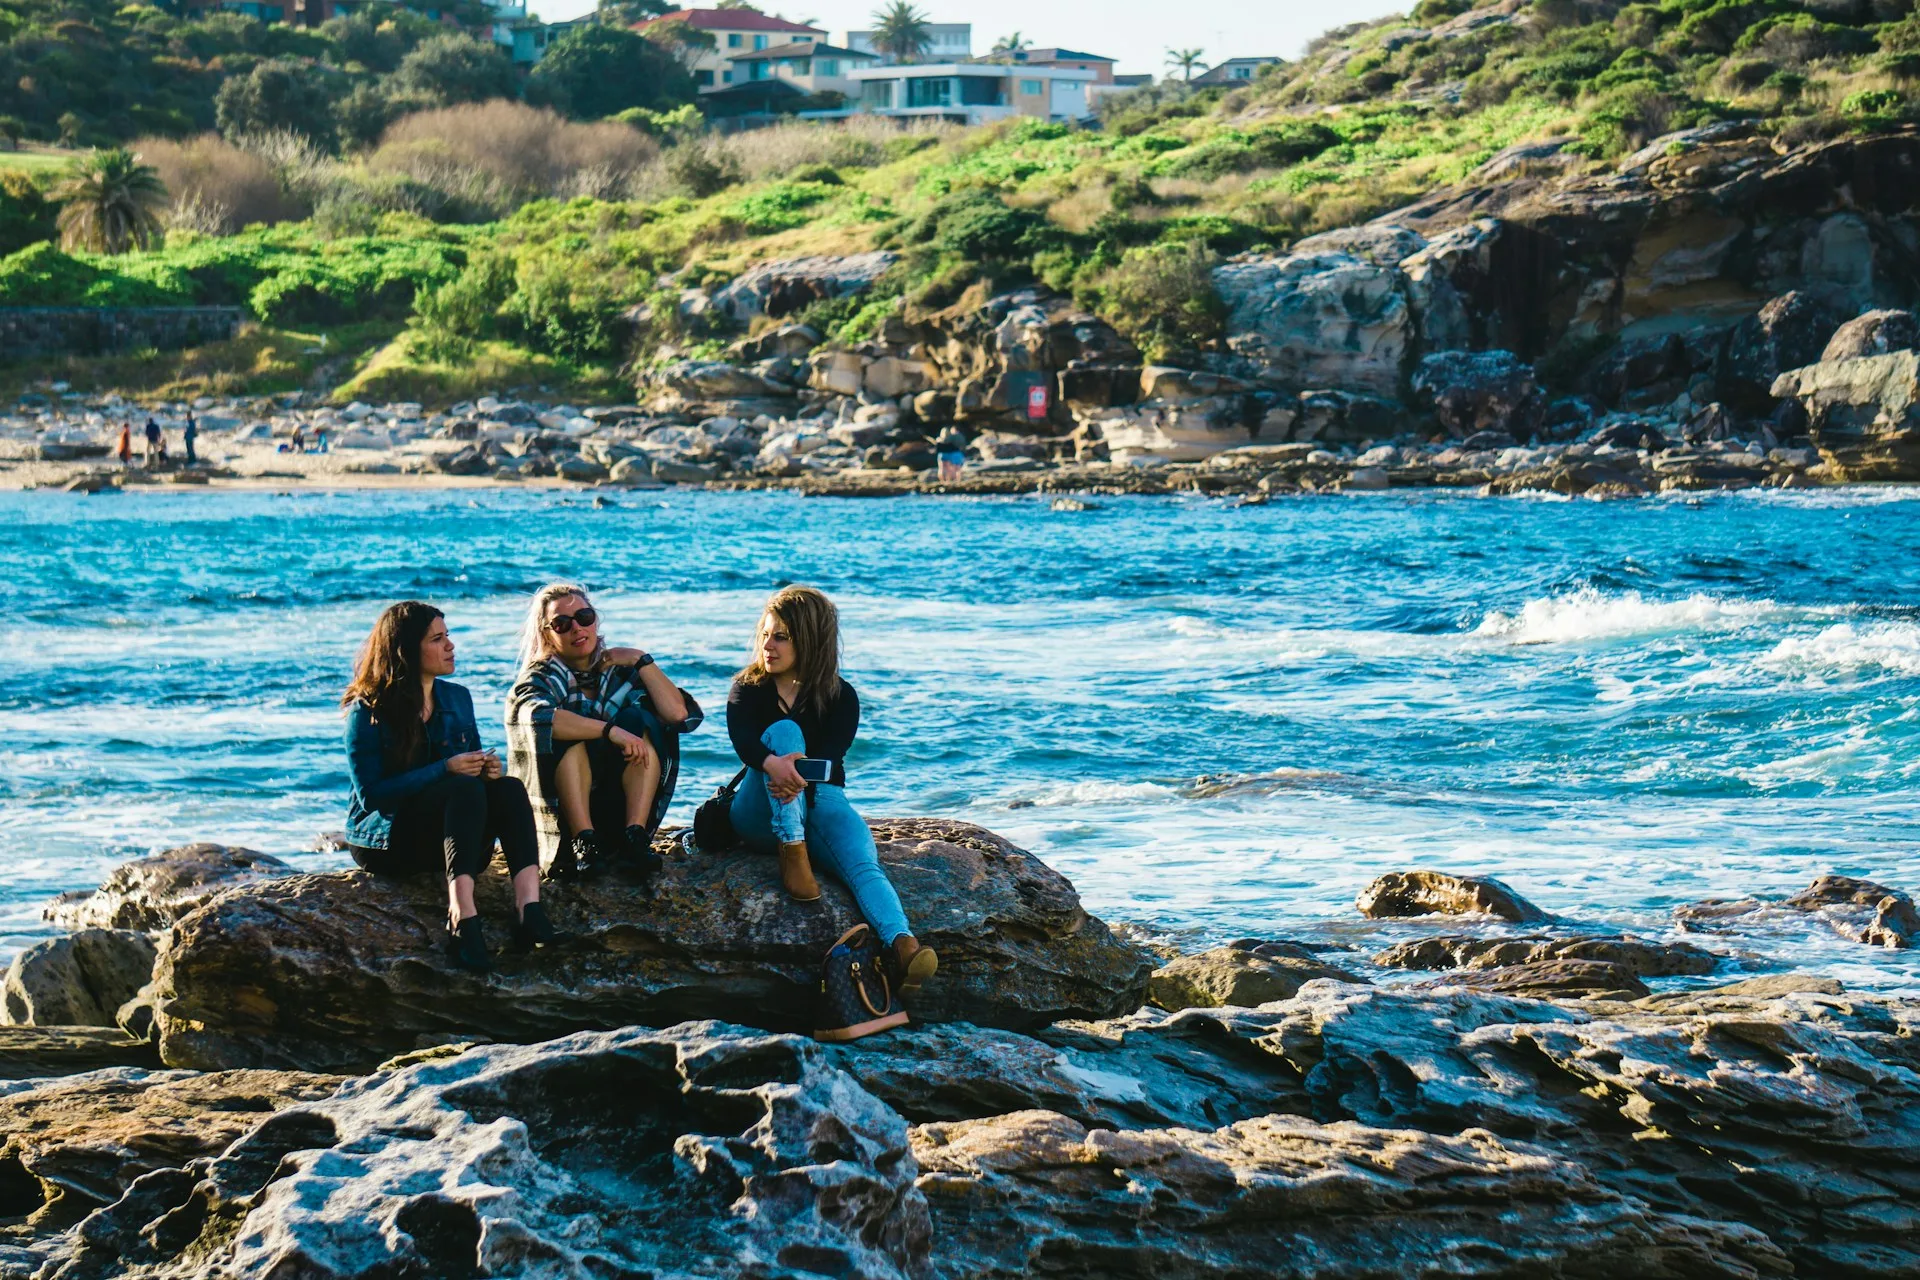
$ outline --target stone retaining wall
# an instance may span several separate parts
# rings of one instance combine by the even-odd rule
[[[153,349],[170,350],[234,338],[247,313],[240,307],[207,306],[199,307],[107,308],[72,307],[0,308],[0,361],[59,355],[95,355]]]

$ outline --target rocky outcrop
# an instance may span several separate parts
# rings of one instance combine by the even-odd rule
[[[249,849],[202,843],[172,849],[119,866],[97,890],[61,894],[42,912],[47,922],[71,930],[90,928],[133,929],[158,933],[227,888],[291,873],[293,868],[279,859]]]
[[[1384,967],[1419,969],[1485,969],[1559,959],[1585,961],[1619,966],[1636,977],[1709,974],[1720,959],[1708,950],[1683,942],[1659,942],[1630,937],[1586,936],[1554,937],[1493,937],[1473,935],[1440,935],[1402,943],[1373,956],[1373,962]]]
[[[116,1067],[159,1067],[156,1047],[144,1040],[133,1038],[117,1028],[86,1026],[0,1026],[0,1081],[23,1080],[56,1077]]]
[[[1516,923],[1546,922],[1550,917],[1501,882],[1487,877],[1464,877],[1436,871],[1422,870],[1382,875],[1361,891],[1355,902],[1361,914],[1370,918],[1402,917],[1435,914],[1485,914]]]
[[[742,326],[761,316],[779,319],[797,312],[814,302],[864,291],[898,259],[896,255],[885,250],[837,257],[815,257],[758,263],[712,295],[711,306]]]
[[[1895,351],[1920,349],[1920,319],[1907,310],[1882,309],[1865,312],[1839,326],[1815,362],[1822,363],[1887,354]]]
[[[1677,908],[1674,916],[1681,928],[1704,933],[1725,933],[1776,919],[1814,916],[1845,938],[1868,945],[1906,949],[1920,944],[1920,911],[1907,893],[1871,881],[1836,875],[1823,875],[1805,890],[1781,901],[1757,899],[1709,900]]]
[[[1423,358],[1412,375],[1412,391],[1430,407],[1441,426],[1459,438],[1485,431],[1501,432],[1517,441],[1531,440],[1542,424],[1547,401],[1531,369],[1507,351],[1479,352],[1445,351]]]
[[[163,1058],[171,1066],[365,1070],[390,1055],[449,1039],[536,1040],[577,1029],[668,1023],[713,1014],[778,1030],[808,1030],[821,955],[838,935],[860,919],[846,890],[830,881],[818,906],[795,905],[781,892],[771,859],[743,852],[687,856],[662,845],[672,855],[653,892],[613,881],[557,886],[546,896],[555,923],[576,935],[572,945],[522,956],[503,955],[497,972],[479,977],[454,970],[443,957],[444,889],[437,884],[380,881],[359,871],[291,877],[228,893],[177,924],[155,974],[155,1009]],[[1032,856],[981,828],[940,820],[875,822],[882,858],[920,937],[940,951],[941,971],[912,1006],[916,1018],[1024,1028],[1065,1018],[1107,1016],[1140,1004],[1152,959],[1083,911],[1070,883]],[[489,875],[479,887],[482,917],[500,921],[507,912],[504,878]]]
[[[15,957],[0,984],[0,1024],[21,1025],[116,1026],[116,1012],[148,982],[154,968],[155,944],[146,934],[137,931],[90,928],[32,945]]]
[[[1774,383],[1783,372],[1815,363],[1846,317],[1833,302],[1806,292],[1792,291],[1770,300],[1755,314],[1734,327],[1728,335],[1718,376],[1718,395],[1744,412],[1762,414],[1770,411],[1775,400]]]
[[[1839,478],[1854,480],[1902,480],[1920,478],[1920,352],[1903,350],[1886,354],[1811,365],[1781,374],[1772,387],[1774,396],[1795,398],[1804,409],[1813,443]]]
[[[1251,941],[1179,957],[1151,974],[1147,996],[1154,1005],[1172,1012],[1186,1008],[1231,1006],[1250,1007],[1293,997],[1306,982],[1323,978],[1363,984],[1365,979],[1323,960],[1295,944]]]
[[[1404,362],[1415,341],[1413,318],[1398,268],[1348,252],[1311,249],[1303,253],[1246,257],[1223,264],[1214,271],[1214,284],[1226,308],[1227,343],[1241,371],[1265,385],[1293,390],[1332,388],[1393,396],[1400,393]]]

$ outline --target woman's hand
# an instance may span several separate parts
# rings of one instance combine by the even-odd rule
[[[482,751],[471,751],[454,755],[446,759],[445,764],[448,772],[459,776],[472,777],[480,777],[486,772],[488,755]]]
[[[616,728],[608,735],[608,739],[621,753],[629,766],[643,766],[652,758],[652,748],[645,737],[620,728]]]
[[[484,772],[484,777],[489,780],[495,780],[503,776],[504,768],[503,763],[498,755],[490,750],[484,752],[486,762]]]
[[[771,794],[778,800],[784,803],[792,800],[804,790],[806,783],[798,774],[793,762],[803,757],[804,753],[794,753],[786,755],[769,755],[763,765]]]

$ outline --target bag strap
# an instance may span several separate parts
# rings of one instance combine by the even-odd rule
[[[735,793],[750,771],[747,767],[742,767],[739,772],[721,789],[730,796]]]

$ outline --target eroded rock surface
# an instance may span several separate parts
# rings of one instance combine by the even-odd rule
[[[1823,875],[1806,889],[1784,900],[1747,899],[1727,900],[1711,899],[1677,908],[1674,915],[1681,928],[1704,933],[1725,933],[1785,919],[1796,920],[1812,914],[1847,939],[1875,946],[1905,948],[1920,944],[1920,911],[1907,893],[1872,881],[1837,875]]]
[[[17,955],[0,983],[0,1023],[15,1025],[59,1025],[116,1026],[116,1012],[148,982],[154,966],[155,946],[147,934],[131,930],[91,928],[37,943]]]
[[[1186,1008],[1231,1006],[1250,1007],[1293,997],[1304,983],[1324,977],[1347,982],[1365,982],[1358,975],[1287,944],[1255,944],[1244,946],[1226,946],[1175,959],[1152,974],[1147,992],[1152,1003],[1171,1012]]]
[[[1487,877],[1464,877],[1436,871],[1391,872],[1376,879],[1357,895],[1356,905],[1361,914],[1370,918],[1408,917],[1435,914],[1487,914],[1515,923],[1542,923],[1552,918],[1501,882]]]
[[[1719,960],[1712,952],[1685,942],[1660,942],[1630,937],[1582,936],[1558,937],[1533,936],[1493,937],[1470,935],[1440,935],[1401,943],[1373,956],[1373,962],[1384,967],[1420,969],[1484,969],[1556,959],[1587,961],[1618,965],[1638,977],[1711,974]]]
[[[781,891],[772,859],[742,852],[689,857],[674,851],[653,893],[615,880],[555,886],[546,896],[555,923],[576,935],[572,945],[522,956],[501,953],[497,972],[479,977],[452,969],[442,950],[445,889],[438,883],[382,881],[359,871],[290,877],[229,893],[178,924],[156,970],[156,1023],[167,1064],[208,1068],[255,1066],[357,1071],[426,1043],[460,1039],[535,1041],[576,1029],[665,1024],[712,1014],[780,1030],[810,1030],[820,960],[835,937],[861,919],[843,887],[825,877],[819,905],[795,905]],[[903,820],[874,823],[882,857],[920,938],[940,950],[941,970],[912,1006],[915,1018],[1026,1028],[1068,1017],[1108,1016],[1139,1006],[1153,959],[1084,912],[1070,883],[1032,856],[982,828],[949,821]],[[478,897],[483,918],[500,922],[509,910],[503,876],[484,877]]]
[[[239,885],[293,873],[293,868],[279,859],[250,849],[197,842],[121,865],[96,891],[61,894],[42,913],[49,923],[72,930],[98,928],[161,931],[220,892]]]
[[[114,1067],[157,1067],[159,1063],[156,1047],[145,1040],[133,1038],[119,1028],[88,1026],[0,1026],[0,1081],[44,1079]]]

